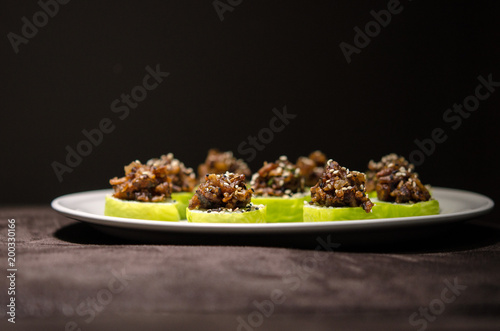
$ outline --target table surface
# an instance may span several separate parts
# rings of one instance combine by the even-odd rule
[[[320,233],[299,238],[274,236],[240,237],[229,236],[179,237],[163,244],[146,244],[107,235],[86,224],[65,218],[46,206],[20,206],[0,209],[0,240],[7,243],[7,220],[14,218],[16,222],[16,325],[8,322],[4,307],[0,310],[1,330],[138,330],[190,330],[352,330],[356,329],[389,330],[500,330],[500,224],[492,214],[438,231],[426,229],[431,236],[418,235],[364,245],[351,245],[336,241],[335,233]],[[6,307],[8,281],[4,279],[0,293],[0,306]],[[5,274],[7,262],[7,244],[0,247]]]

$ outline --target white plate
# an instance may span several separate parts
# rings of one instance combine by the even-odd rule
[[[433,196],[439,201],[441,210],[439,215],[398,218],[320,222],[288,223],[240,224],[190,223],[185,221],[175,222],[153,221],[104,216],[104,203],[106,194],[110,194],[112,190],[100,190],[77,193],[62,196],[52,201],[52,208],[70,218],[96,225],[116,228],[178,233],[239,233],[258,234],[312,232],[334,231],[339,232],[403,227],[412,226],[441,224],[461,221],[485,214],[493,208],[494,203],[490,198],[476,193],[461,190],[433,187]]]

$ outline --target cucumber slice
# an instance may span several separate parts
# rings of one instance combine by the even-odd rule
[[[186,219],[186,209],[189,205],[189,201],[193,196],[196,193],[192,192],[175,192],[171,194],[172,200],[176,200],[178,202],[177,206],[180,217],[180,219]]]
[[[111,196],[112,195],[107,195],[105,199],[105,205],[104,216],[111,216],[147,220],[170,221],[179,221],[180,219],[179,213],[177,209],[177,202],[144,202],[118,199]]]
[[[305,222],[337,221],[344,220],[361,220],[366,219],[389,218],[399,217],[420,216],[439,214],[439,202],[436,200],[430,200],[425,202],[401,204],[386,202],[382,202],[375,199],[371,199],[374,204],[371,212],[367,213],[360,207],[325,207],[314,205],[305,204],[303,216]]]
[[[308,204],[304,204],[303,209],[303,221],[306,222],[338,221],[343,220],[358,220],[376,218],[372,216],[374,214],[376,205],[372,208],[372,212],[367,213],[360,207],[326,207]]]
[[[305,190],[304,197],[304,201],[308,201],[307,202],[311,201],[311,198],[310,187],[306,187]]]
[[[297,197],[286,198],[282,197],[266,197],[256,196],[252,197],[252,203],[266,205],[267,207],[267,223],[288,222],[303,222],[303,211],[304,201],[310,201],[310,195],[304,194],[303,196]]]
[[[438,200],[433,199],[428,201],[421,202],[415,203],[395,203],[380,201],[375,198],[371,201],[375,204],[374,209],[377,208],[374,212],[377,218],[387,218],[400,217],[419,216],[432,215],[439,214],[440,210],[439,204]]]
[[[377,199],[377,193],[374,189],[373,191],[367,192],[368,196],[371,200]],[[429,193],[431,194],[432,197],[432,191],[433,190],[429,189]]]
[[[201,223],[266,223],[266,206],[260,205],[254,205],[254,207],[260,208],[251,211],[247,211],[243,212],[239,211],[231,212],[226,211],[222,212],[209,212],[205,210],[195,210],[186,209],[187,220],[190,222]]]

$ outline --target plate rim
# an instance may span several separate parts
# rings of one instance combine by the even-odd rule
[[[95,225],[142,230],[152,230],[166,232],[245,233],[281,233],[334,231],[352,231],[376,229],[391,227],[403,227],[421,225],[438,224],[461,221],[486,214],[494,208],[494,200],[480,193],[458,189],[439,187],[432,187],[437,194],[458,195],[469,195],[481,200],[481,206],[473,209],[453,213],[433,215],[361,220],[331,221],[319,222],[275,223],[246,224],[242,223],[191,223],[186,221],[172,222],[124,218],[101,215],[69,208],[60,203],[67,200],[90,195],[103,195],[111,193],[112,189],[105,189],[77,192],[63,195],[56,198],[51,202],[51,206],[54,210],[67,217],[78,221],[90,223]]]

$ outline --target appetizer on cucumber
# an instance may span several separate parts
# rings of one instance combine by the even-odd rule
[[[113,188],[115,193],[111,196],[106,197],[104,215],[111,216],[140,219],[167,221],[179,221],[180,217],[177,207],[177,203],[171,199],[172,181],[168,174],[167,166],[157,166],[145,165],[138,161],[134,161],[125,167],[125,176],[120,178],[115,177],[109,181]]]
[[[327,162],[327,158],[325,154],[318,150],[312,152],[308,157],[302,156],[297,159],[296,165],[299,167],[301,175],[304,176],[305,182],[305,186],[309,188],[313,186],[317,183],[321,176],[323,172],[325,166]]]
[[[177,158],[176,160],[171,152],[166,155],[163,155],[159,158],[150,159],[147,163],[148,166],[155,167],[166,167],[166,170],[171,180],[172,191],[171,198],[177,202],[177,206],[181,219],[186,219],[186,209],[189,205],[189,201],[194,194],[194,189],[197,182],[195,174],[192,168],[188,168],[181,162]]]
[[[365,184],[366,178],[365,174],[357,171],[353,171],[341,166],[333,160],[329,160],[322,175],[316,185],[311,188],[311,202],[304,205],[303,217],[305,222],[329,221],[363,219],[375,217],[371,211],[374,206],[372,202],[368,197],[365,190]]]
[[[439,214],[439,202],[431,198],[429,190],[423,185],[414,171],[414,166],[402,157],[392,154],[385,157],[376,165],[372,160],[369,167],[372,172],[370,176],[371,186],[374,190],[367,194],[366,189],[369,185],[365,185],[366,177],[364,173],[351,172],[333,161],[329,161],[324,173],[317,185],[311,188],[311,204],[304,206],[304,221],[325,221],[350,220],[419,216]],[[356,205],[363,208],[355,208]]]
[[[262,205],[255,205],[251,203],[252,195],[252,189],[248,188],[245,182],[245,175],[226,172],[225,174],[206,174],[204,182],[200,184],[195,194],[190,201],[187,211],[187,219],[189,222],[214,223],[266,223],[266,207]]]
[[[242,174],[249,178],[251,174],[251,172],[247,164],[241,159],[236,159],[231,151],[222,152],[217,149],[210,149],[204,163],[198,166],[198,176],[200,181],[204,181],[207,174],[224,174],[227,172],[239,174]]]
[[[393,165],[398,168],[402,167],[409,172],[414,172],[414,165],[409,162],[405,158],[394,153],[392,153],[385,156],[383,156],[379,162],[377,162],[370,160],[368,164],[368,169],[366,172],[366,191],[369,193],[370,197],[376,197],[377,173],[389,165]]]
[[[439,213],[439,204],[437,200],[432,199],[429,188],[422,184],[416,172],[414,172],[414,166],[402,157],[392,157],[392,160],[383,165],[381,169],[376,173],[374,179],[377,198],[372,200],[381,208],[386,208],[388,213],[385,217],[393,217],[416,216],[430,215]]]
[[[269,163],[265,162],[263,167],[252,177],[251,186],[255,193],[252,201],[257,204],[262,204],[267,206],[267,222],[302,222],[304,201],[309,200],[309,196],[304,189],[304,178],[301,174],[299,168],[288,160],[286,156],[282,156],[275,162]]]

